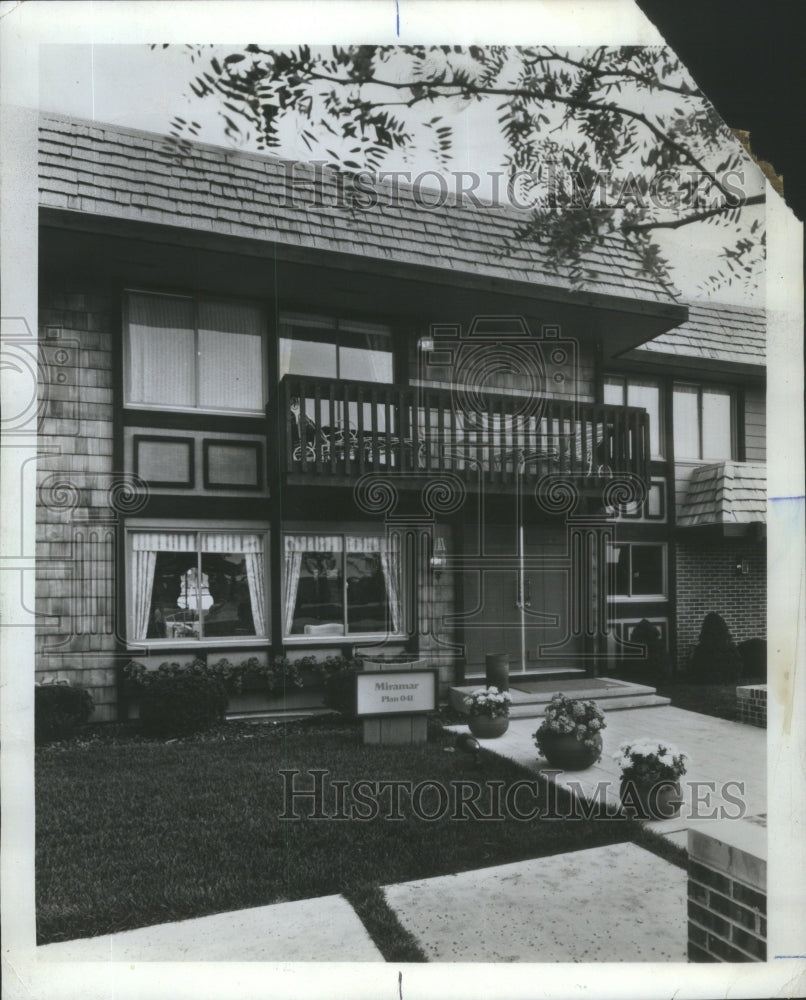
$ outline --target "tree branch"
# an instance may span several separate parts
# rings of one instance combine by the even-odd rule
[[[673,220],[638,223],[625,223],[622,227],[623,231],[630,232],[639,232],[657,229],[674,229],[711,218],[737,209],[765,203],[765,195],[761,194],[746,199],[740,205],[732,206],[725,205],[689,215]]]

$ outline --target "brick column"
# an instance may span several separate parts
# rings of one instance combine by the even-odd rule
[[[766,961],[767,851],[767,833],[765,820],[758,818],[747,820],[716,820],[688,830],[688,957],[691,962],[739,962]]]

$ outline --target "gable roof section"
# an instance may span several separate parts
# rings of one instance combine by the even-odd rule
[[[689,317],[687,321],[635,349],[643,355],[652,354],[670,355],[683,359],[698,359],[706,361],[727,362],[764,367],[766,355],[766,317],[763,309],[714,303],[688,303]]]
[[[185,151],[169,137],[132,129],[44,114],[40,120],[40,203],[42,207],[118,219],[182,227],[212,233],[245,237],[298,248],[310,248],[405,263],[574,291],[569,275],[558,275],[550,266],[545,248],[513,239],[525,217],[512,208],[453,203],[430,209],[417,201],[411,189],[401,184],[396,205],[389,204],[389,188],[380,187],[379,205],[353,211],[335,204],[338,189],[335,171],[322,170],[322,204],[313,199],[313,166],[293,164],[293,177],[303,183],[291,185],[291,164],[275,158],[227,150],[203,144],[189,144]],[[589,273],[582,292],[603,294],[666,306],[678,304],[670,289],[642,272],[637,254],[625,244],[611,238],[587,254],[584,264]]]
[[[677,521],[680,527],[761,523],[766,523],[766,472],[764,466],[737,462],[723,462],[694,468],[690,479],[685,499],[681,506]]]

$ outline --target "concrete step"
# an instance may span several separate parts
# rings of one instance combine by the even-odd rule
[[[556,679],[534,682],[519,681],[533,689],[518,688],[519,680],[510,679],[510,716],[514,718],[540,717],[554,694],[561,691],[570,697],[583,700],[594,699],[605,712],[623,708],[646,707],[669,704],[669,699],[658,697],[654,687],[605,677],[584,678]],[[449,689],[449,702],[454,709],[465,715],[464,697],[481,685],[463,685]]]
[[[670,704],[670,699],[654,694],[619,697],[610,697],[602,700],[596,699],[599,706],[605,713],[615,712],[621,710],[643,707],[660,707]],[[547,703],[516,704],[510,707],[510,718],[542,718]]]

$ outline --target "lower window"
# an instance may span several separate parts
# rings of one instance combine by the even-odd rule
[[[401,607],[400,555],[396,537],[371,537],[346,534],[325,535],[287,534],[284,540],[284,591],[283,595],[284,631],[287,636],[302,635],[311,636],[380,633],[398,634],[402,631]]]
[[[267,636],[266,606],[265,532],[229,530],[180,530],[151,529],[129,531],[130,586],[129,597],[129,638],[134,641],[155,640],[194,641],[216,638],[258,638]]]
[[[645,598],[657,599],[666,597],[666,549],[663,543],[619,543],[612,545],[609,555],[610,582],[609,593],[610,598]]]

